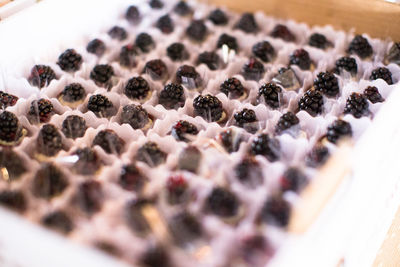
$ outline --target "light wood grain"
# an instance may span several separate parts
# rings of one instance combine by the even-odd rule
[[[374,262],[372,266],[375,267],[395,267],[400,265],[400,208],[396,214],[392,224],[378,253]]]
[[[9,0],[0,0],[0,7],[5,5],[6,4],[12,2]]]
[[[305,22],[311,25],[324,25],[329,24],[333,25],[336,29],[347,30],[355,29],[357,33],[367,33],[374,37],[385,38],[390,37],[396,41],[400,41],[400,5],[387,2],[383,0],[252,0],[248,1],[240,0],[205,0],[206,2],[218,5],[222,5],[238,11],[257,11],[261,10],[272,16],[287,19],[293,19],[300,22]]]

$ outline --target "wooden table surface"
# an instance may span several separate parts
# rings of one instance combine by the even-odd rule
[[[395,267],[400,266],[400,207],[396,214],[392,224],[378,253],[376,257],[374,262],[373,267]]]
[[[10,0],[0,0],[0,7],[10,2]]]
[[[384,0],[283,0],[252,0],[248,1],[238,0],[203,0],[210,3],[226,6],[237,11],[256,11],[261,10],[272,16],[286,19],[290,18],[300,22],[305,22],[311,25],[321,25],[332,24],[336,29],[349,30],[355,27],[356,33],[368,33],[373,37],[386,38],[390,36],[394,41],[400,41],[400,5]]]

